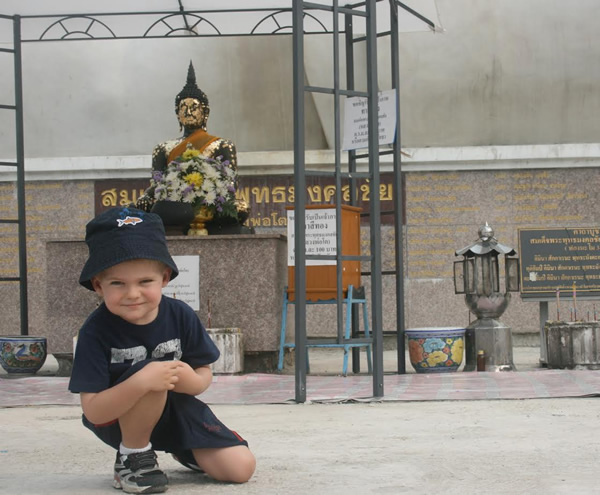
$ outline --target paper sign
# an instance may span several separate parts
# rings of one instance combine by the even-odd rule
[[[346,151],[363,148],[368,148],[368,103],[366,97],[353,97],[345,99],[344,116],[344,136],[342,145],[342,149]],[[396,90],[387,90],[379,93],[378,98],[379,134],[379,145],[391,144],[395,141],[396,125]]]
[[[199,286],[199,256],[172,256],[179,270],[179,275],[166,286],[162,291],[163,294],[184,301],[196,311],[200,311]]]
[[[337,254],[336,241],[336,209],[309,209],[305,210],[305,243],[307,255],[331,255],[335,256]],[[293,210],[287,210],[287,217],[288,257],[288,266],[295,266],[295,229],[294,220],[295,216]],[[306,266],[336,265],[336,260],[306,260]]]

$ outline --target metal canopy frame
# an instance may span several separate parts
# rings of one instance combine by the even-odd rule
[[[384,396],[383,375],[382,283],[379,194],[370,194],[370,254],[365,256],[341,256],[341,180],[350,180],[351,204],[356,204],[354,183],[359,178],[369,179],[371,191],[380,191],[379,154],[393,154],[393,199],[395,218],[395,266],[397,318],[398,373],[405,373],[403,261],[402,232],[401,142],[399,84],[398,12],[401,8],[436,30],[433,22],[398,0],[387,0],[390,7],[390,31],[377,33],[376,4],[382,0],[369,0],[340,6],[338,0],[326,4],[293,0],[291,8],[265,8],[186,10],[179,0],[179,10],[146,12],[107,12],[37,15],[0,15],[0,21],[13,20],[13,49],[0,49],[14,55],[15,105],[0,104],[0,110],[15,111],[16,141],[16,162],[0,162],[0,166],[17,167],[18,219],[0,219],[0,223],[17,223],[19,230],[19,277],[0,279],[0,281],[19,281],[20,287],[21,335],[28,335],[26,240],[24,177],[24,141],[21,54],[21,43],[94,40],[144,39],[189,37],[293,35],[294,184],[295,188],[295,340],[295,402],[305,402],[307,370],[306,353],[306,261],[314,259],[335,259],[337,266],[337,297],[338,343],[371,343],[373,351],[373,397]],[[396,93],[396,134],[392,150],[380,152],[377,132],[369,132],[368,147],[365,153],[348,152],[348,173],[341,170],[340,98],[358,96],[367,98],[368,130],[378,129],[378,98],[377,41],[378,37],[389,37],[391,45],[391,84]],[[306,176],[333,176],[336,186],[336,226],[337,254],[333,256],[305,255]],[[332,95],[334,99],[335,168],[333,172],[312,171],[305,169],[304,102],[305,93],[319,93]],[[343,312],[342,261],[370,261],[371,291],[371,337],[361,339],[353,321],[353,336],[344,340],[342,329]],[[334,88],[305,86],[304,55],[304,37],[308,34],[333,34]],[[215,17],[251,13],[259,16],[253,27],[246,32],[228,32],[217,24]],[[354,86],[354,47],[355,43],[365,43],[367,59],[367,91],[355,91]],[[109,21],[132,17],[150,19],[143,32],[118,34]],[[346,64],[346,90],[340,87],[340,37],[345,34]],[[354,36],[353,21],[356,16],[366,21],[366,35]],[[331,13],[332,29],[322,22],[315,13]],[[368,172],[357,172],[357,160],[368,158]],[[353,359],[353,371],[359,371],[358,359]],[[339,22],[341,16],[345,20],[342,28]],[[28,29],[23,32],[24,20]]]

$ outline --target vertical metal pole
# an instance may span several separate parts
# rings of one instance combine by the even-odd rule
[[[13,17],[14,49],[15,104],[16,142],[17,184],[18,218],[19,262],[20,304],[21,335],[28,335],[28,306],[26,228],[25,189],[24,166],[24,138],[23,105],[21,45],[21,17],[17,15]]]
[[[304,78],[303,13],[303,2],[299,0],[294,0],[292,12],[293,18],[293,101],[294,123],[294,155],[295,221],[294,225],[295,233],[295,296],[296,300],[295,309],[295,398],[296,402],[306,402],[306,372],[307,368],[306,355],[306,267],[305,238],[305,208],[306,198],[304,112]]]
[[[396,2],[390,2],[391,36],[391,66],[392,86],[396,94],[396,131],[393,149],[393,191],[395,242],[396,299],[397,323],[397,374],[406,374],[405,343],[404,296],[403,230],[403,220],[404,216],[403,205],[402,175],[401,164],[401,133],[400,110],[400,87],[399,64],[399,41],[398,8]]]
[[[353,16],[350,14],[345,14],[345,38],[346,60],[346,86],[348,90],[355,90],[354,64],[354,43],[353,39],[354,35],[353,28]],[[348,171],[351,173],[356,172],[356,150],[348,150]],[[357,202],[356,197],[356,179],[351,178],[349,182],[350,187],[349,191],[350,201],[350,205],[355,206]]]
[[[545,325],[546,321],[548,321],[549,312],[548,311],[548,301],[540,301],[539,309],[540,323],[540,362],[543,364],[547,364],[548,356],[546,336]]]
[[[355,90],[354,69],[353,15],[345,14],[345,30],[346,66],[346,86],[348,90]],[[352,327],[352,337],[359,337],[359,315],[358,308],[355,304],[351,309]],[[353,373],[360,373],[360,348],[352,347],[352,369]],[[348,153],[348,173],[356,172],[356,151],[351,149]],[[356,206],[356,180],[352,177],[349,182],[350,205]]]
[[[372,298],[373,346],[373,397],[380,397],[384,396],[383,371],[383,343],[382,320],[381,248],[380,225],[380,200],[379,195],[380,185],[379,162],[378,104],[377,39],[376,10],[376,0],[367,0],[366,6],[367,12],[367,81],[368,103],[368,122],[369,170],[371,178],[370,191],[370,229]]]
[[[339,23],[338,0],[334,0],[333,5],[333,54],[334,128],[335,183],[336,189],[336,204],[335,208],[336,214],[336,281],[337,290],[336,292],[337,326],[337,342],[340,344],[345,337],[343,319],[344,319],[343,302],[343,262],[341,258],[343,249],[342,214],[342,192],[340,162],[341,139],[340,124],[340,86],[339,67],[340,63],[339,56]]]

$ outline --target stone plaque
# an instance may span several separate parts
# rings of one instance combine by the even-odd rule
[[[521,269],[521,297],[542,297],[553,298],[557,291],[565,291],[567,296],[573,293],[575,286],[578,295],[600,297],[600,228],[585,228],[553,228],[519,229],[519,250]]]

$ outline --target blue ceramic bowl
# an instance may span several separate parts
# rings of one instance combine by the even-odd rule
[[[47,356],[47,341],[45,337],[23,336],[0,336],[0,365],[9,375],[18,376],[35,374],[43,365]]]
[[[463,362],[465,329],[454,327],[430,327],[426,328],[407,329],[405,333],[407,337],[411,364],[417,373],[436,373],[455,372]]]

